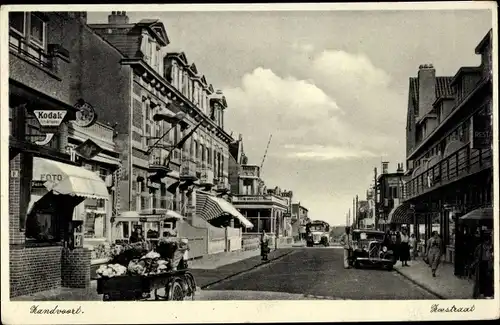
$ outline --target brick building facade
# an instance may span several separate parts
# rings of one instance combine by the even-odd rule
[[[73,240],[70,230],[73,208],[83,199],[82,195],[103,196],[105,191],[104,182],[77,165],[67,151],[69,122],[76,119],[75,102],[83,98],[80,90],[85,84],[82,80],[74,81],[75,72],[81,69],[81,62],[75,59],[75,44],[71,41],[75,36],[79,38],[85,28],[86,13],[56,13],[17,12],[9,14],[9,121],[10,125],[9,146],[9,213],[10,293],[11,297],[54,288],[61,286],[85,286],[89,284],[87,270],[90,265],[90,252],[84,248],[68,249],[68,243]],[[73,198],[65,193],[67,183],[78,182],[79,176],[92,179],[102,192],[80,193]],[[52,112],[54,116],[62,116],[60,126],[45,130],[36,111]],[[40,163],[51,168],[42,171],[42,187],[34,182],[33,175],[37,173]],[[72,260],[71,264],[62,262],[63,256]],[[64,197],[62,201],[50,193],[56,193]],[[53,138],[45,137],[46,133],[54,133]],[[64,276],[70,273],[72,278]]]
[[[187,216],[191,220],[196,217],[197,191],[205,193],[222,193],[229,192],[229,144],[235,140],[224,130],[224,115],[227,108],[227,103],[222,93],[214,89],[198,71],[195,63],[189,63],[184,53],[172,53],[167,50],[170,40],[163,24],[156,19],[144,19],[136,23],[130,23],[127,14],[119,11],[110,13],[107,23],[89,25],[92,29],[119,51],[123,57],[120,62],[125,67],[130,68],[130,92],[127,108],[108,112],[123,126],[118,137],[124,156],[122,160],[123,173],[120,183],[120,201],[121,211],[155,212],[164,209],[173,210]],[[197,124],[201,124],[181,148],[172,148],[175,144],[192,130]],[[183,123],[155,118],[163,115],[174,116],[183,113]],[[117,225],[117,236],[124,239],[129,236],[132,227],[121,228]],[[151,224],[147,227],[158,227]]]

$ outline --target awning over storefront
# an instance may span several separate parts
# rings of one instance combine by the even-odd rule
[[[44,185],[49,191],[52,190],[55,194],[59,194],[84,197],[89,198],[104,199],[106,200],[110,197],[105,183],[100,176],[93,172],[82,167],[75,166],[51,160],[43,158],[35,157],[33,160],[33,180],[45,181]]]
[[[234,217],[238,219],[246,228],[253,228],[253,224],[247,219],[230,203],[220,198],[203,194],[198,194],[196,198],[197,202],[197,208],[196,210],[198,215],[205,220],[208,221],[215,219],[225,214],[229,214]]]
[[[413,211],[409,203],[401,203],[392,209],[388,217],[387,224],[412,224],[413,222]]]
[[[460,218],[461,221],[481,221],[492,220],[493,218],[493,208],[489,207],[487,208],[480,208],[472,211],[468,213],[461,217]]]
[[[123,212],[117,217],[113,219],[113,222],[134,221],[140,221],[142,217],[148,222],[159,221],[163,221],[166,219],[174,219],[183,220],[186,218],[178,213],[172,210],[164,209],[146,209],[139,211],[127,211]]]

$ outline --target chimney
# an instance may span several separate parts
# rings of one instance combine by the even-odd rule
[[[388,172],[388,168],[389,162],[382,162],[382,174],[387,174]]]
[[[435,89],[436,83],[436,75],[435,70],[432,64],[424,64],[419,66],[418,77],[418,115],[417,119],[422,117],[432,109],[432,105],[436,99]]]
[[[127,16],[125,11],[112,11],[111,15],[108,15],[108,23],[111,24],[128,24],[129,22],[129,17]]]

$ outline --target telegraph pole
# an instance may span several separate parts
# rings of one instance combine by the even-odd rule
[[[360,219],[359,206],[358,195],[356,195],[356,218],[357,228],[360,228]]]

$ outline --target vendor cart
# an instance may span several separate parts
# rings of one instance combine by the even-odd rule
[[[97,280],[97,292],[103,295],[103,301],[134,300],[167,300],[171,301],[194,300],[196,289],[196,283],[194,278],[188,269],[179,269],[174,271],[169,271],[164,273],[151,275],[127,275],[108,278],[101,278]]]

